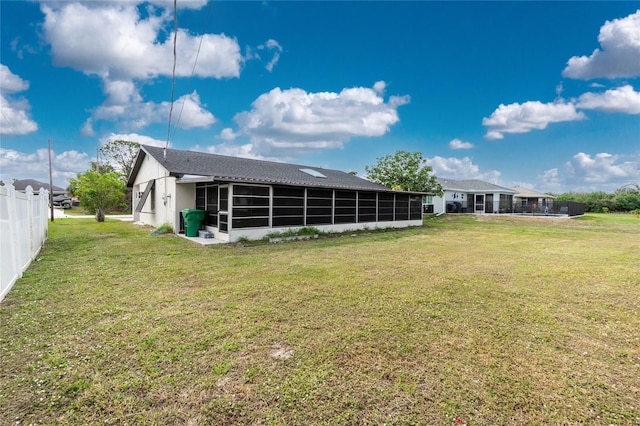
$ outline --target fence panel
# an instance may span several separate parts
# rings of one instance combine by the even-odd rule
[[[28,186],[25,193],[15,191],[13,185],[7,184],[0,187],[0,302],[2,300],[39,252],[47,237],[48,229],[47,213],[49,204],[49,194],[47,190],[40,189],[38,194],[34,196],[32,187]]]

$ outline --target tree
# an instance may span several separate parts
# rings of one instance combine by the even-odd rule
[[[132,170],[136,156],[139,151],[140,143],[122,140],[116,140],[106,144],[100,148],[100,153],[104,156],[106,163],[101,163],[101,169],[104,165],[111,167],[111,171],[118,172],[122,181],[126,184]],[[126,211],[132,212],[132,197],[131,188],[127,188],[124,197],[124,204]]]
[[[365,170],[369,179],[374,182],[382,184],[396,190],[425,192],[442,195],[442,188],[433,174],[432,167],[424,165],[426,161],[420,152],[397,151],[394,155],[389,155],[377,159],[377,164],[374,166],[365,166]]]
[[[100,152],[108,161],[112,165],[114,170],[120,173],[125,181],[127,180],[132,170],[134,161],[139,150],[140,143],[122,140],[116,140],[106,144],[100,148]]]
[[[640,208],[640,189],[638,190],[633,189],[629,188],[622,188],[624,189],[619,189],[614,193],[613,200],[614,205],[617,211],[632,211]]]
[[[98,161],[94,161],[90,162],[90,169],[95,171],[99,173],[107,173],[116,172],[116,171],[112,165],[108,163],[101,163]]]
[[[105,215],[109,210],[121,208],[123,199],[126,193],[125,184],[118,173],[112,172],[104,173],[100,173],[94,170],[89,170],[84,173],[78,173],[77,179],[70,179],[70,187],[75,188],[75,193],[80,199],[81,206],[88,211],[94,211],[98,222],[104,222]]]

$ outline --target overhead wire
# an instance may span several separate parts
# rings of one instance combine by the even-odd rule
[[[209,22],[213,1],[209,1],[208,4],[207,12],[205,17],[205,21],[200,38],[199,44],[196,53],[190,78],[191,80],[195,74],[196,67],[201,49],[203,41]],[[174,138],[178,128],[181,118],[182,114],[184,110],[185,101],[183,99],[178,117],[178,118],[174,127],[172,138]]]
[[[173,0],[174,12],[174,29],[173,52],[173,64],[171,86],[171,98],[169,114],[168,122],[167,139],[164,152],[166,157],[166,150],[168,146],[170,141],[171,131],[171,123],[174,103],[175,87],[175,75],[177,59],[177,35],[178,31],[177,10],[177,0]]]

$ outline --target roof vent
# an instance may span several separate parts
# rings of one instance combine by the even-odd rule
[[[307,174],[317,178],[327,178],[325,175],[318,171],[308,168],[301,168],[299,170]]]

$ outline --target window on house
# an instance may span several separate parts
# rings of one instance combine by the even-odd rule
[[[378,193],[378,221],[394,221],[394,193]]]
[[[409,195],[405,194],[395,194],[396,199],[395,200],[395,221],[404,220],[409,220]]]
[[[273,189],[273,211],[272,226],[276,227],[281,226],[304,226],[305,189],[300,187],[293,187],[275,186]]]
[[[433,196],[431,195],[423,195],[422,198],[422,204],[428,205],[433,204]]]
[[[316,170],[307,168],[301,168],[299,170],[311,176],[318,178],[327,178],[324,174]]]
[[[306,224],[309,225],[332,224],[333,202],[333,190],[329,189],[307,189],[306,208]]]
[[[266,186],[233,185],[232,224],[232,228],[260,227],[269,226],[270,194],[270,188]]]
[[[135,208],[135,212],[142,212],[142,211],[147,199],[149,199],[150,195],[150,207],[149,211],[153,212],[155,208],[155,180],[147,182],[144,192],[141,192],[139,199]]]
[[[212,226],[218,226],[218,185],[209,185],[206,189],[206,207],[205,209],[207,213],[206,216],[206,224]]]
[[[206,189],[204,185],[205,184],[202,184],[196,183],[196,199],[195,208],[198,209],[205,210],[206,206]]]
[[[335,191],[334,223],[356,223],[356,191]]]
[[[211,226],[218,226],[218,185],[210,183],[196,183],[196,209],[204,210],[206,211],[205,224]]]
[[[377,198],[375,192],[358,192],[358,222],[376,222],[376,216]]]
[[[416,196],[410,196],[409,203],[409,212],[410,220],[418,220],[422,219],[422,197],[418,195]]]
[[[500,199],[499,212],[502,213],[511,212],[512,210],[513,200],[513,196],[512,195],[504,194],[500,194]]]
[[[218,227],[219,231],[226,233],[228,232],[228,215],[226,214],[220,214],[219,217],[220,218],[219,225]]]
[[[227,186],[221,186],[219,189],[219,210],[222,211],[227,212],[228,210],[228,200],[229,190]]]

